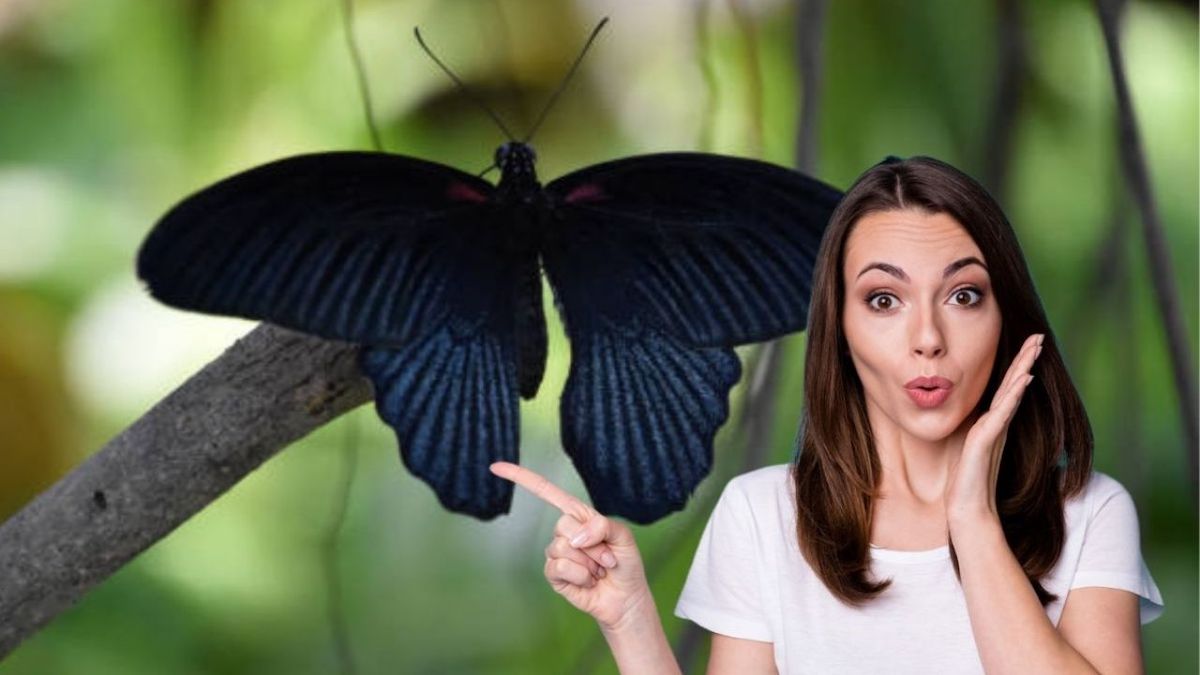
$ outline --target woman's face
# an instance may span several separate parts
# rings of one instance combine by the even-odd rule
[[[854,224],[845,247],[844,268],[843,328],[855,368],[862,383],[871,420],[887,419],[906,434],[928,441],[942,440],[956,431],[979,402],[993,368],[1001,327],[1001,318],[981,251],[966,231],[952,216],[909,209],[870,213]]]

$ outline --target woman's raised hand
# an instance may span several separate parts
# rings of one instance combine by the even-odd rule
[[[618,629],[626,618],[634,616],[637,608],[652,597],[647,584],[641,559],[631,530],[622,523],[605,517],[589,505],[564,491],[539,474],[515,464],[497,461],[489,466],[492,473],[517,484],[558,509],[562,514],[556,525],[553,538],[545,550],[546,558],[544,573],[552,588],[577,608],[592,616],[604,631]]]
[[[967,433],[961,454],[947,482],[944,495],[944,503],[953,539],[955,531],[975,529],[980,521],[1000,524],[996,498],[999,471],[1009,426],[1022,399],[1033,378],[1031,371],[1042,350],[1045,334],[1033,334],[1027,338],[1021,349],[1013,359],[991,402],[989,409],[977,419]]]

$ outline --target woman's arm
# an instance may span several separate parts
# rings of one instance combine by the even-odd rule
[[[617,625],[607,627],[601,624],[601,629],[622,675],[678,675],[681,671],[665,635],[652,595],[647,588],[644,596]]]
[[[779,675],[774,658],[773,643],[732,637],[713,632],[711,651],[706,675]]]
[[[1019,563],[1008,546],[998,519],[951,520],[950,529],[960,567],[962,584],[975,641],[985,670],[989,673],[1143,673],[1137,596],[1129,592],[1112,589],[1078,589],[1069,595],[1060,622],[1061,630],[1056,630],[1045,612]]]
[[[546,549],[545,575],[552,588],[574,606],[595,619],[609,644],[621,673],[625,675],[645,673],[674,675],[680,672],[665,636],[632,531],[620,522],[606,517],[533,471],[508,462],[496,462],[489,467],[494,474],[513,482],[560,510],[563,514],[556,524],[553,539]]]
[[[563,515],[556,525],[554,538],[546,550],[545,574],[553,589],[597,621],[622,675],[679,675],[681,670],[666,638],[653,596],[646,581],[641,559],[632,532],[623,524],[605,517],[534,472],[514,464],[499,461],[491,466],[492,472],[521,486],[562,511]],[[708,674],[776,675],[771,643],[714,635],[708,670]]]
[[[647,595],[648,600],[628,616],[624,624],[602,631],[622,675],[647,674],[680,674],[681,670],[667,641],[652,598]],[[773,643],[732,637],[712,632],[710,653],[706,675],[779,675],[774,660]]]
[[[653,599],[649,598],[638,610],[631,614],[624,625],[602,630],[622,675],[642,674],[677,674],[681,671],[663,631]],[[778,675],[772,643],[731,637],[712,632],[710,653],[706,675]]]

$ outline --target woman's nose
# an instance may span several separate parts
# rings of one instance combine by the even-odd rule
[[[945,351],[945,343],[942,331],[938,323],[936,313],[928,310],[916,313],[915,320],[916,324],[913,329],[912,348],[915,355],[933,358],[941,356]]]

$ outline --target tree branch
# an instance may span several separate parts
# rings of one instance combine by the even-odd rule
[[[183,384],[77,468],[0,526],[0,658],[80,599],[88,591],[211,502],[284,447],[341,414],[372,399],[370,384],[358,371],[355,346],[322,340],[265,324],[258,327]]]

